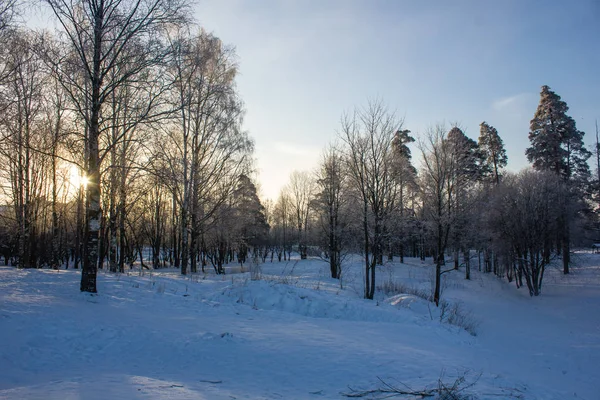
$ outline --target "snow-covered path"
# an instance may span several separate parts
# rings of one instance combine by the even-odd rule
[[[338,398],[348,386],[370,388],[378,385],[377,377],[419,388],[435,384],[443,369],[449,377],[466,370],[483,373],[475,388],[481,398],[498,398],[509,387],[532,399],[598,398],[597,362],[600,354],[599,321],[600,288],[597,284],[598,271],[590,271],[590,280],[574,292],[574,280],[549,282],[542,297],[534,300],[487,276],[479,276],[471,282],[458,281],[445,292],[448,297],[462,301],[481,322],[477,338],[451,326],[434,321],[420,311],[360,299],[348,291],[338,291],[324,278],[322,286],[292,286],[270,281],[249,281],[241,276],[210,277],[197,282],[179,277],[176,273],[163,273],[145,276],[100,274],[98,297],[77,293],[79,274],[74,271],[19,271],[12,268],[0,268],[0,398],[87,399],[171,398],[184,399],[292,399]],[[319,275],[319,261],[309,261],[296,272],[298,277]],[[398,266],[399,278],[407,267]]]

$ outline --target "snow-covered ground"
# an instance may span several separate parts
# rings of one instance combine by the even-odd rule
[[[363,300],[360,261],[346,269],[343,290],[338,281],[328,278],[328,265],[317,259],[262,265],[262,279],[255,281],[234,266],[222,277],[211,273],[182,277],[174,270],[114,275],[100,271],[97,297],[78,293],[80,274],[76,271],[21,270],[0,266],[0,399],[335,399],[352,389],[373,389],[382,385],[378,378],[397,386],[407,385],[416,390],[436,386],[441,375],[447,383],[464,374],[475,385],[465,391],[483,399],[600,399],[600,255],[577,253],[572,275],[564,276],[554,269],[548,270],[541,298],[530,298],[526,291],[475,271],[472,281],[464,281],[462,271],[445,274],[443,297],[454,304],[459,303],[476,327],[476,337],[458,327],[439,322],[439,310],[417,296],[378,293],[376,301]],[[391,263],[378,270],[378,283],[393,282],[429,291],[432,266],[410,258],[406,264]]]

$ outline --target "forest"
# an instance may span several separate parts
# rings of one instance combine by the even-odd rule
[[[95,293],[98,269],[121,274],[138,262],[144,269],[178,268],[183,275],[207,272],[226,274],[228,265],[248,266],[291,259],[292,253],[327,260],[332,278],[344,280],[345,260],[356,253],[363,256],[364,299],[373,299],[377,286],[376,270],[387,260],[415,257],[435,260],[435,285],[432,301],[439,305],[442,274],[459,269],[468,281],[474,268],[525,288],[532,297],[541,294],[545,268],[559,258],[565,275],[569,273],[572,249],[597,242],[600,165],[597,130],[595,147],[588,150],[565,101],[548,86],[542,86],[537,110],[532,110],[526,155],[531,167],[512,173],[501,136],[490,121],[481,123],[477,141],[467,136],[460,125],[433,122],[427,131],[414,133],[382,99],[372,99],[341,115],[335,140],[324,150],[316,169],[294,172],[276,200],[261,199],[255,166],[253,138],[244,128],[244,104],[237,88],[238,58],[233,48],[189,18],[191,4],[184,0],[43,0],[40,5],[56,26],[55,30],[29,28],[19,18],[25,5],[15,0],[0,0],[0,175],[2,191],[0,211],[0,251],[5,264],[20,268],[81,269],[81,291]]]

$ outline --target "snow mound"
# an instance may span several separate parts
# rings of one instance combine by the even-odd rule
[[[281,311],[313,318],[326,318],[355,321],[376,322],[414,322],[420,320],[424,320],[423,316],[405,309],[394,307],[388,304],[353,298],[342,295],[335,296],[328,292],[321,292],[309,289],[268,281],[248,281],[242,284],[235,284],[227,287],[212,297],[211,301],[232,302],[247,305],[256,310]]]
[[[433,310],[431,304],[426,300],[414,295],[410,294],[398,294],[388,298],[383,301],[392,306],[409,309],[417,314],[422,315],[432,315],[437,313],[437,309],[433,306]]]

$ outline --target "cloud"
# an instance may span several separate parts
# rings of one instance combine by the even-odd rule
[[[495,100],[492,104],[492,108],[497,111],[512,110],[510,109],[520,108],[531,99],[533,95],[530,93],[521,93],[516,95],[505,97]]]

